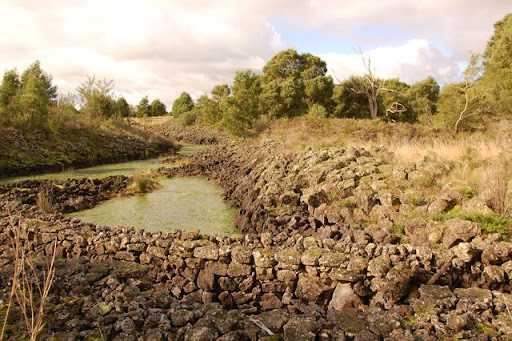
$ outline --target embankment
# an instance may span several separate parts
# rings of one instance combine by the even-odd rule
[[[10,128],[0,128],[0,178],[9,176],[22,175],[64,170],[70,168],[78,168],[102,164],[148,158],[163,153],[177,151],[177,146],[166,139],[154,134],[135,130],[120,132],[116,132],[86,127],[78,128],[70,128],[66,127],[56,133],[17,130]]]

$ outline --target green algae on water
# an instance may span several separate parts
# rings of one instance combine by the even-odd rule
[[[234,219],[237,210],[230,207],[222,199],[222,188],[211,182],[197,177],[185,177],[181,178],[166,179],[161,181],[162,189],[148,194],[129,197],[123,197],[112,199],[93,208],[71,214],[69,215],[91,223],[110,226],[131,226],[152,231],[161,231],[197,229],[206,234],[230,234],[235,232]]]

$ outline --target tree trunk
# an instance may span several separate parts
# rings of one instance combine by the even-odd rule
[[[378,116],[378,105],[377,98],[371,94],[368,94],[368,100],[370,111],[370,117],[372,120],[377,118]]]

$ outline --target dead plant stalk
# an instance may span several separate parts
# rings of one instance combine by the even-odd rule
[[[41,281],[37,273],[34,264],[26,255],[30,250],[29,240],[24,245],[21,239],[21,227],[19,223],[17,227],[11,225],[12,236],[11,240],[14,256],[14,267],[12,283],[9,300],[0,336],[0,340],[4,340],[9,313],[14,303],[15,298],[21,311],[30,341],[35,341],[43,329],[44,325],[44,310],[46,303],[53,281],[55,273],[55,268],[54,268],[57,244],[57,239],[55,239],[51,260],[47,268],[43,273]],[[36,293],[39,293],[39,301],[37,301]]]

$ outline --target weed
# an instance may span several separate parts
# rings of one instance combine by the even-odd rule
[[[342,199],[337,202],[338,206],[342,207],[343,208],[354,208],[355,205],[354,204],[349,198],[344,198],[346,199]]]
[[[463,198],[469,199],[473,198],[475,196],[475,192],[473,188],[469,186],[461,186],[458,190],[459,194],[460,193],[465,197]]]
[[[405,225],[401,222],[394,222],[392,226],[390,228],[390,232],[397,235],[403,235],[405,232]]]
[[[57,239],[55,239],[51,260],[41,278],[36,270],[35,264],[29,259],[27,255],[31,247],[30,242],[22,239],[21,224],[15,225],[11,223],[9,227],[11,231],[11,242],[14,258],[14,269],[9,299],[5,311],[3,324],[0,333],[0,340],[4,340],[5,335],[8,331],[8,319],[11,308],[16,302],[21,311],[22,316],[30,341],[35,341],[44,328],[44,312],[49,292],[53,282],[55,272],[54,268],[57,244]]]
[[[509,179],[512,175],[512,171],[508,161],[504,156],[499,161],[495,162],[491,170],[487,173],[486,180],[488,188],[487,195],[487,202],[489,207],[495,212],[501,214],[506,214],[508,209],[507,204],[507,196]]]
[[[334,192],[331,192],[327,193],[327,198],[329,202],[330,203],[331,203],[335,202],[338,198],[338,194]]]
[[[54,209],[52,201],[47,191],[40,191],[37,195],[36,202],[36,206],[41,210],[47,213],[53,213]]]
[[[451,219],[458,218],[471,221],[476,223],[487,233],[498,233],[506,238],[510,238],[512,235],[512,231],[511,227],[512,223],[511,219],[504,215],[496,213],[465,213],[460,211],[460,206],[456,205],[452,210],[444,213],[432,215],[431,218],[436,221],[445,221]]]
[[[134,175],[132,184],[130,185],[129,189],[136,193],[148,193],[158,188],[159,184],[148,175],[146,174],[140,173],[135,175]]]

